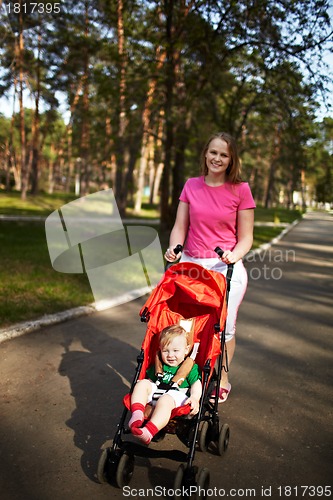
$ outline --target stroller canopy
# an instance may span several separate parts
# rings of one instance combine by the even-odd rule
[[[141,372],[140,378],[144,378],[147,367],[153,364],[159,345],[159,333],[166,327],[178,323],[181,319],[194,319],[194,343],[200,342],[199,351],[196,358],[196,363],[202,368],[206,360],[210,358],[212,367],[220,351],[220,342],[217,332],[223,330],[225,323],[227,311],[226,306],[226,280],[222,274],[204,269],[202,266],[192,263],[181,263],[172,266],[167,270],[162,279],[148,299],[140,312],[141,317],[145,316],[148,320],[147,331],[142,346],[145,352],[144,368]],[[220,329],[214,328],[217,323]]]

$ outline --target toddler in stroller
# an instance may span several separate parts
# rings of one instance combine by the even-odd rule
[[[205,466],[200,470],[193,464],[196,450],[204,452],[210,449],[222,457],[228,446],[229,438],[229,425],[220,423],[217,392],[220,383],[223,366],[223,354],[225,350],[225,325],[228,293],[226,279],[222,274],[207,270],[199,265],[191,263],[180,263],[169,268],[140,311],[141,321],[148,323],[137,361],[137,367],[129,393],[124,396],[124,409],[118,425],[112,446],[103,450],[98,465],[97,476],[100,482],[108,482],[120,488],[129,483],[133,474],[135,456],[165,456],[181,462],[175,475],[174,489],[195,485],[204,489],[209,483],[209,471]],[[168,375],[169,383],[160,380],[162,373],[168,370],[167,365],[173,365],[173,358],[166,356],[164,360],[160,348],[166,345],[159,335],[166,330],[167,339],[171,328],[183,332],[177,335],[182,342],[182,352],[175,366],[183,359],[175,374]],[[136,441],[124,440],[124,434],[131,434],[139,438],[143,443],[158,442],[167,434],[175,434],[184,445],[188,447],[188,453],[172,450],[161,451],[150,446],[143,446]],[[165,402],[167,407],[164,416],[159,416],[157,403],[150,419],[151,405],[144,405],[151,399],[158,398],[159,393],[162,408]],[[189,397],[181,391],[184,379],[196,372],[194,379],[190,379],[191,393]],[[188,333],[188,339],[185,343],[186,336],[179,325],[185,328]],[[131,415],[128,423],[126,424],[129,411]],[[201,377],[201,382],[197,377],[198,371]],[[174,394],[175,398],[166,399]]]
[[[159,344],[162,363],[162,373],[155,374],[155,364],[148,368],[146,374],[147,378],[138,381],[131,396],[131,409],[132,415],[128,425],[133,435],[137,436],[144,444],[148,444],[157,433],[166,426],[170,419],[173,409],[185,405],[190,405],[191,409],[190,415],[195,415],[199,410],[199,402],[202,392],[201,377],[198,365],[194,364],[188,375],[177,382],[170,384],[171,380],[176,374],[179,367],[189,352],[191,346],[188,339],[188,333],[181,325],[172,325],[164,329],[160,335]],[[142,427],[145,415],[145,410],[147,403],[151,403],[154,408],[148,422]]]

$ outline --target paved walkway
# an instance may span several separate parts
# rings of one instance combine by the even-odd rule
[[[220,406],[221,416],[231,426],[230,448],[222,459],[212,453],[196,453],[195,463],[200,467],[207,466],[211,473],[211,488],[224,489],[225,495],[242,497],[263,498],[265,493],[272,498],[290,498],[288,487],[293,487],[291,498],[316,498],[307,486],[331,486],[332,457],[332,375],[331,366],[333,338],[332,306],[333,302],[333,232],[332,217],[324,214],[308,216],[274,246],[248,263],[249,287],[239,315],[237,349],[231,372],[232,391],[227,403]],[[95,475],[100,448],[112,440],[122,408],[121,400],[133,375],[136,357],[144,334],[144,325],[139,322],[138,312],[145,299],[141,298],[121,306],[40,330],[0,344],[0,385],[1,389],[0,426],[0,500],[100,500],[125,497],[125,493],[106,484],[100,486]],[[172,488],[177,462],[163,458],[153,459],[138,459],[130,488]],[[175,436],[168,436],[155,447],[170,450],[184,448]],[[132,489],[130,498],[142,498],[148,491],[139,492]]]

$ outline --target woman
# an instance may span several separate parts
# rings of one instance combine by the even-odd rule
[[[184,246],[180,262],[195,262],[206,268],[226,274],[227,264],[234,264],[234,268],[229,298],[226,328],[226,342],[229,364],[231,363],[235,349],[235,336],[237,313],[247,287],[247,274],[242,261],[243,256],[250,250],[253,242],[253,235],[254,213],[255,204],[248,184],[240,180],[240,162],[235,141],[233,137],[223,132],[211,136],[204,147],[201,157],[202,176],[188,179],[181,193],[175,223],[170,235],[169,246],[164,257],[171,263],[180,257],[174,253],[174,248],[179,244]],[[219,395],[219,402],[225,402],[231,390],[227,372],[223,370]],[[218,258],[214,250],[218,245],[224,252],[222,258]]]

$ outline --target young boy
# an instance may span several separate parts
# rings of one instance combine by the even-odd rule
[[[164,393],[158,389],[159,384],[165,384],[169,383],[175,374],[179,366],[184,360],[188,353],[191,347],[188,342],[188,335],[184,328],[178,325],[174,325],[166,328],[160,333],[160,351],[163,364],[162,366],[163,372],[162,376],[158,379],[155,374],[155,366],[149,367],[146,373],[148,378],[140,380],[136,385],[131,396],[131,409],[132,415],[129,423],[129,427],[133,435],[137,436],[143,443],[148,445],[157,432],[166,426],[170,418],[173,409],[186,404],[191,405],[191,414],[194,415],[199,412],[199,402],[202,391],[202,386],[200,380],[200,373],[198,365],[194,364],[190,372],[178,388],[177,384],[173,385]],[[151,418],[143,428],[142,426],[144,419],[144,410],[147,403],[155,404]],[[190,387],[190,396],[185,395]]]

